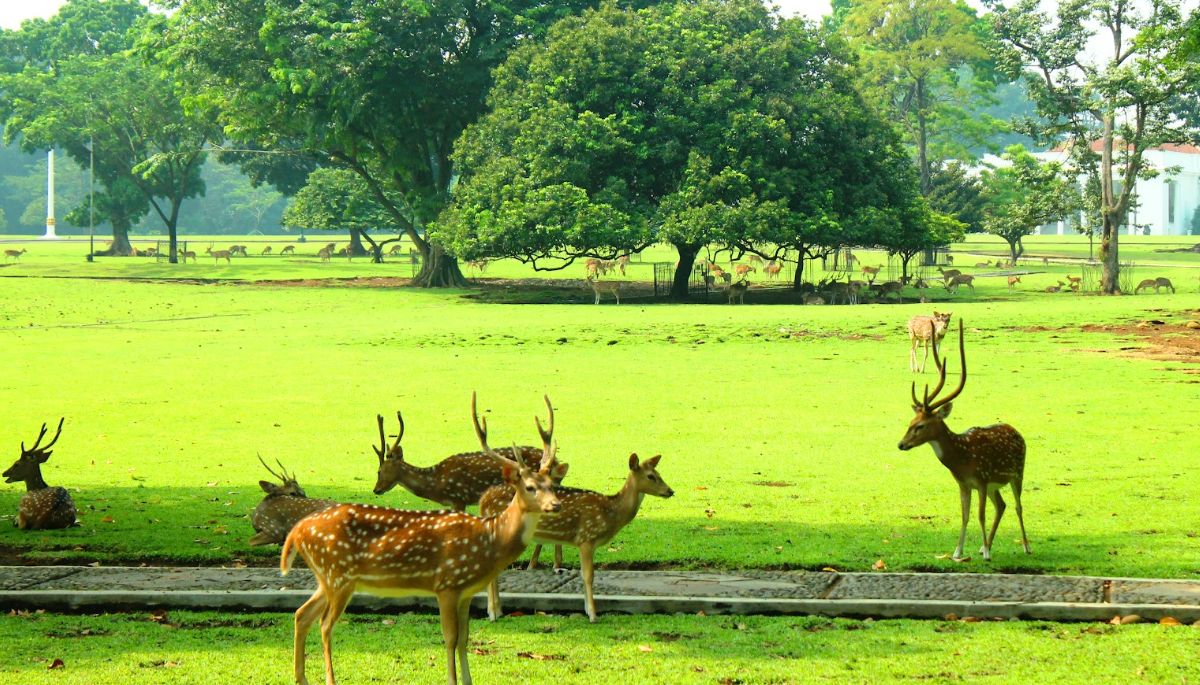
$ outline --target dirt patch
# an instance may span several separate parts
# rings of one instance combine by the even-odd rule
[[[305,279],[280,280],[251,282],[247,281],[239,281],[237,285],[248,285],[274,287],[289,287],[310,288],[333,287],[366,288],[395,288],[407,286],[412,282],[410,278],[386,277],[351,277],[347,278]]]
[[[791,487],[795,484],[785,481],[756,481],[751,484],[758,486],[783,488],[784,487]]]
[[[806,329],[797,329],[783,328],[779,330],[783,335],[798,339],[803,338],[835,338],[843,340],[862,340],[867,339],[881,341],[886,339],[884,335],[880,334],[868,334],[840,331],[814,331]]]
[[[1187,310],[1173,315],[1155,314],[1155,317],[1131,323],[1107,324],[1090,324],[1082,327],[1083,332],[1102,333],[1135,339],[1144,345],[1135,347],[1122,347],[1119,351],[1123,356],[1156,360],[1200,364],[1200,328],[1189,322],[1200,322],[1200,310]]]

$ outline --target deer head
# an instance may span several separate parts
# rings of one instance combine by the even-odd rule
[[[918,400],[914,381],[911,387],[911,393],[915,415],[898,446],[900,450],[909,450],[930,441],[943,434],[946,430],[944,420],[951,412],[951,403],[963,390],[967,375],[963,329],[963,321],[960,317],[960,344],[961,374],[959,384],[955,390],[941,399],[936,399],[946,382],[946,360],[940,359],[936,339],[931,341],[935,362],[939,372],[939,380],[931,395],[928,385],[925,386],[923,400]]]
[[[559,511],[561,504],[554,492],[552,476],[556,461],[557,444],[553,441],[554,421],[553,409],[548,396],[544,396],[549,412],[548,429],[543,428],[539,417],[535,417],[535,422],[543,443],[543,455],[537,472],[528,468],[520,462],[509,459],[493,450],[487,442],[488,431],[486,417],[481,421],[478,415],[476,395],[473,391],[471,405],[474,428],[482,449],[485,454],[501,463],[503,480],[515,488],[516,496],[520,498],[527,510],[549,513]],[[514,443],[513,454],[518,454],[518,448]]]
[[[650,495],[667,498],[673,497],[674,491],[662,478],[657,471],[657,465],[661,459],[661,455],[657,455],[639,463],[638,455],[634,453],[629,456],[629,466],[631,473],[631,477],[635,480],[637,492]]]
[[[259,460],[270,474],[281,481],[280,485],[264,480],[259,481],[260,488],[270,497],[281,496],[308,497],[299,484],[294,474],[289,475],[281,462],[277,459],[280,472],[276,473],[259,455]]]
[[[374,448],[379,460],[379,466],[377,476],[377,482],[373,492],[377,495],[382,495],[391,489],[400,481],[400,477],[406,466],[403,457],[403,449],[400,443],[405,429],[401,412],[397,411],[399,430],[394,442],[389,448],[387,444],[384,428],[384,419],[381,415],[377,415],[377,421],[380,439],[380,447]]]
[[[21,445],[21,455],[14,464],[2,474],[6,483],[25,481],[32,488],[37,487],[47,487],[41,476],[40,466],[48,460],[52,453],[51,447],[55,444],[61,433],[65,417],[61,417],[58,425],[56,434],[48,444],[41,446],[41,442],[47,432],[47,425],[43,423],[39,435],[32,448],[26,449],[24,441]]]

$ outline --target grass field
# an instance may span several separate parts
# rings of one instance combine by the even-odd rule
[[[1026,622],[858,621],[796,618],[666,616],[608,617],[594,626],[581,617],[539,616],[472,622],[471,671],[480,683],[556,682],[586,685],[617,682],[740,685],[808,683],[955,682],[1089,684],[1099,682],[1195,683],[1195,654],[1200,645],[1200,628],[1151,625],[1057,624]],[[164,615],[0,617],[0,638],[5,644],[0,673],[25,685],[151,682],[158,684],[279,685],[291,682],[291,618],[282,615],[190,613]],[[334,666],[343,685],[384,682],[443,683],[445,665],[436,615],[345,616],[335,631]],[[319,640],[310,635],[308,677],[322,683]]]
[[[0,384],[0,437],[12,459],[43,423],[68,418],[45,477],[72,489],[83,525],[67,531],[25,532],[9,527],[22,486],[0,488],[0,550],[28,562],[272,564],[276,551],[245,546],[263,472],[255,456],[282,460],[313,496],[413,507],[429,506],[402,491],[373,496],[375,415],[405,411],[407,458],[421,466],[475,446],[467,408],[472,389],[489,409],[495,444],[537,442],[532,420],[547,392],[557,406],[560,457],[572,464],[570,484],[612,492],[621,485],[629,452],[664,455],[660,470],[678,493],[672,500],[648,500],[637,520],[597,559],[610,567],[763,567],[867,570],[881,558],[890,570],[1003,571],[1197,577],[1200,504],[1192,475],[1200,459],[1194,413],[1200,396],[1199,367],[1175,359],[1152,359],[1138,329],[1100,331],[1086,324],[1129,324],[1155,317],[1173,326],[1200,316],[1200,293],[1181,285],[1197,269],[1163,267],[1181,286],[1177,295],[1104,298],[1007,289],[1002,279],[982,279],[976,294],[937,295],[948,302],[850,307],[633,305],[605,306],[483,304],[460,294],[393,287],[298,287],[278,279],[384,275],[393,265],[297,263],[275,266],[266,259],[188,265],[188,281],[160,280],[184,267],[118,258],[84,263],[76,245],[36,243],[18,264],[1,269],[0,353],[7,362]],[[951,309],[967,323],[970,379],[949,423],[957,430],[1004,420],[1019,428],[1028,442],[1025,507],[1033,555],[1019,553],[1015,520],[1004,519],[991,563],[946,561],[957,536],[957,488],[927,447],[904,454],[895,448],[910,418],[905,320],[931,308]],[[1049,279],[1069,268],[1054,264],[1031,279]],[[247,282],[217,281],[234,271]]]

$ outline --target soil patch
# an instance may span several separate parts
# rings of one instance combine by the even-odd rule
[[[347,278],[301,279],[262,281],[239,281],[237,285],[248,285],[274,287],[291,287],[310,288],[333,287],[368,288],[396,288],[410,285],[411,279],[394,277],[349,277]]]
[[[1187,310],[1173,314],[1154,313],[1152,318],[1130,323],[1106,324],[1089,324],[1082,327],[1083,332],[1102,333],[1135,339],[1145,345],[1136,347],[1122,347],[1119,351],[1122,356],[1157,360],[1200,364],[1200,328],[1189,327],[1189,322],[1200,322],[1200,310]],[[1188,373],[1197,373],[1189,369]]]

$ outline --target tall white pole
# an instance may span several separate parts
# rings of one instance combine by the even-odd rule
[[[57,239],[55,228],[54,161],[54,152],[52,148],[48,153],[47,207],[46,231],[42,239]]]

